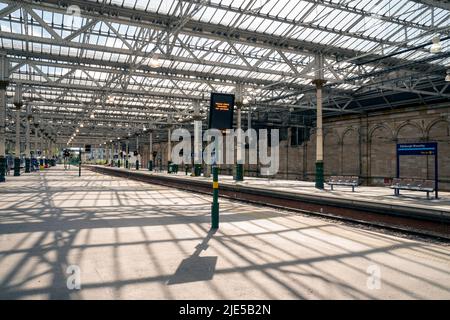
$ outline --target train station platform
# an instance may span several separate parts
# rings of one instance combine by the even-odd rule
[[[275,299],[450,299],[450,247],[444,242],[402,237],[374,230],[362,229],[343,223],[272,208],[240,203],[226,199],[220,199],[220,228],[215,232],[210,231],[211,196],[83,170],[80,178],[77,170],[66,171],[59,166],[42,172],[10,178],[0,189],[0,299]],[[79,289],[69,289],[67,285],[73,267],[79,268],[81,284]]]

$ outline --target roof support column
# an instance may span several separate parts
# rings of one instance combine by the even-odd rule
[[[16,108],[16,127],[15,148],[14,171],[14,176],[20,176],[20,154],[21,150],[20,145],[20,117],[21,107],[23,106],[22,95],[22,88],[20,84],[16,85],[14,100],[14,105]]]
[[[322,54],[317,54],[315,58],[316,60],[316,79],[312,81],[316,86],[317,113],[316,134],[316,163],[315,186],[318,189],[324,189],[324,178],[323,137],[323,129],[322,106],[322,87],[326,82],[323,75],[323,66],[324,66]]]
[[[241,143],[242,139],[241,126],[242,126],[241,121],[241,113],[243,102],[243,89],[242,84],[238,83],[236,87],[236,101],[237,121],[236,125],[237,133],[237,144],[235,148],[236,152],[236,162],[234,178],[235,181],[243,181],[244,174],[243,173],[243,160],[241,157]]]
[[[107,143],[106,146],[106,151],[107,165],[110,165],[111,164],[110,159],[111,161],[111,147],[110,143]]]
[[[38,133],[38,124],[36,123],[34,123],[34,128],[35,126],[34,132],[35,136],[34,147],[34,152],[33,156],[36,160],[38,157],[38,140],[39,142]]]
[[[149,133],[149,156],[148,169],[149,171],[153,171],[153,130],[150,130]]]
[[[170,174],[170,167],[172,163],[172,151],[171,136],[172,128],[170,125],[168,128],[168,136],[167,151],[168,167],[168,171]]]
[[[118,139],[116,146],[117,162],[117,167],[119,168],[121,167],[120,154],[120,139]]]
[[[126,169],[130,169],[129,162],[129,138],[126,138],[126,144],[125,149],[126,147],[125,154],[125,167]]]
[[[139,160],[139,137],[137,133],[136,136],[136,170],[139,170],[140,161]]]
[[[31,106],[27,104],[27,109],[26,126],[26,130],[25,139],[26,137],[25,146],[25,173],[30,173],[31,158],[30,141],[30,123],[32,119],[31,116]]]
[[[198,101],[194,101],[194,118],[193,116],[194,121],[194,155],[192,172],[193,176],[201,176],[201,171],[203,159],[202,148],[202,139],[203,139],[201,115],[200,114],[200,105]]]
[[[5,138],[6,130],[5,131],[6,122],[5,124],[6,114],[7,99],[6,92],[7,87],[9,84],[9,61],[6,56],[2,54],[0,57],[0,183],[5,182],[6,166],[6,153]]]

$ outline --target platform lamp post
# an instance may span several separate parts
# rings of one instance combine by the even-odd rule
[[[4,53],[0,53],[0,182],[5,182],[6,168],[7,163],[6,158],[5,133],[6,135],[6,113],[7,99],[6,90],[9,84],[9,75],[10,65],[9,60]]]
[[[324,173],[323,150],[323,130],[322,107],[322,88],[325,83],[323,72],[323,55],[318,53],[315,57],[316,63],[316,71],[315,73],[316,79],[311,82],[316,85],[317,120],[316,129],[316,163],[315,186],[318,189],[324,189]]]
[[[238,141],[236,149],[235,147],[236,153],[236,160],[235,173],[234,180],[237,181],[243,181],[243,166],[241,156],[241,144],[240,142],[242,137],[241,136],[241,111],[243,104],[243,89],[242,84],[238,83],[236,87],[236,96],[235,94],[236,102],[237,124],[236,126],[238,131]]]
[[[20,150],[21,152],[20,145],[20,117],[21,107],[23,106],[22,95],[22,88],[20,84],[16,84],[15,93],[13,101],[13,103],[16,109],[16,132],[15,147],[14,170],[14,176],[20,176]]]

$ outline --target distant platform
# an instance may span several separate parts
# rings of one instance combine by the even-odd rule
[[[382,203],[390,205],[405,206],[450,213],[450,192],[439,192],[439,199],[427,199],[425,192],[406,191],[402,190],[400,196],[395,196],[393,190],[388,187],[383,187],[361,186],[355,188],[355,192],[352,192],[351,187],[341,186],[335,186],[333,191],[326,183],[324,190],[315,189],[315,182],[292,180],[287,180],[266,178],[244,177],[244,181],[240,182],[234,181],[232,176],[228,175],[219,175],[219,182],[224,185],[245,186],[267,190],[272,190],[287,193],[294,193],[304,195],[312,195],[322,197],[328,197],[334,199],[346,199],[354,201],[361,201],[378,204]],[[143,169],[138,171],[150,174],[175,177],[190,180],[194,179],[202,181],[212,181],[212,177],[192,177],[183,173],[172,174],[157,172],[150,172]]]
[[[269,205],[283,209],[290,209],[332,217],[360,223],[367,223],[378,226],[450,239],[450,193],[446,192],[441,193],[439,199],[427,199],[423,192],[404,192],[398,197],[393,194],[393,190],[387,187],[357,187],[353,193],[350,187],[335,187],[333,192],[327,185],[325,190],[316,189],[313,182],[295,181],[245,177],[243,182],[235,182],[231,176],[221,175],[219,179],[219,195],[225,197],[257,204]],[[93,170],[99,172],[161,185],[210,194],[212,190],[212,177],[193,177],[184,173],[170,174],[163,172],[153,172],[143,169],[138,171],[104,166],[88,166]]]

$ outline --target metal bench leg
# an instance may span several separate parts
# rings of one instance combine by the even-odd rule
[[[331,190],[333,191],[333,184],[329,185],[331,186]]]
[[[354,192],[354,186],[352,186],[352,192]]]
[[[427,199],[429,200],[430,199],[428,190],[426,193],[427,193]]]

